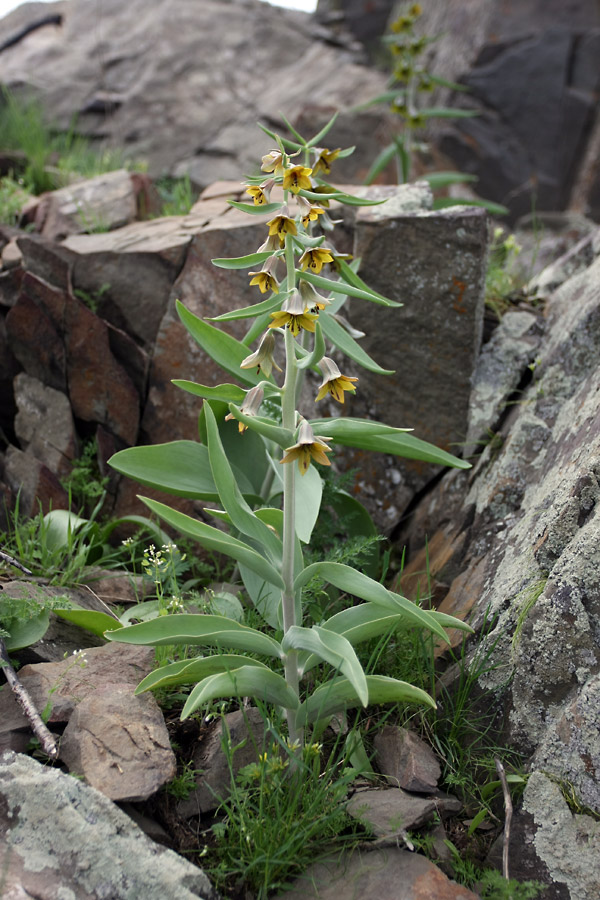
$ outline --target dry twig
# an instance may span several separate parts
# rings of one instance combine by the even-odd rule
[[[513,809],[511,796],[509,790],[504,767],[499,759],[495,757],[495,764],[502,786],[504,798],[505,814],[505,819],[503,841],[503,876],[508,882],[509,878],[509,854],[510,832]]]

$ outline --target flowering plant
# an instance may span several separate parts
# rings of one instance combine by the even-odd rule
[[[173,493],[221,503],[222,509],[209,511],[226,529],[214,527],[149,498],[141,498],[163,521],[204,546],[234,559],[250,599],[266,626],[264,631],[220,615],[184,614],[155,619],[107,633],[109,640],[153,645],[184,644],[216,648],[213,654],[174,662],[149,674],[137,688],[138,692],[166,685],[195,684],[182,711],[182,719],[213,699],[246,695],[284,708],[290,741],[302,743],[305,728],[349,706],[400,701],[435,705],[429,695],[412,685],[385,676],[365,674],[354,645],[405,624],[427,629],[444,639],[446,626],[469,628],[440,612],[425,610],[356,569],[338,562],[304,563],[302,546],[309,542],[319,511],[323,486],[318,467],[331,465],[333,443],[466,468],[468,464],[407,433],[407,429],[349,417],[306,418],[297,410],[301,387],[309,369],[322,376],[316,400],[329,396],[343,405],[345,393],[355,393],[358,378],[342,373],[328,353],[341,351],[359,365],[379,373],[387,372],[363,351],[339,310],[349,296],[387,306],[399,305],[368,288],[357,274],[357,265],[335,249],[330,204],[336,201],[357,206],[372,202],[335,189],[327,180],[333,160],[352,151],[320,146],[333,121],[308,142],[292,128],[292,141],[264,129],[277,146],[262,158],[262,176],[248,178],[246,189],[252,203],[230,201],[238,210],[265,217],[267,233],[259,250],[244,257],[212,260],[217,267],[249,270],[250,283],[267,296],[255,304],[219,315],[213,322],[250,319],[251,327],[242,343],[178,304],[180,319],[201,348],[245,386],[226,383],[215,388],[183,380],[174,383],[205,400],[199,421],[204,443],[185,441],[119,451],[110,462],[117,470],[143,483]],[[355,599],[348,608],[317,624],[308,622],[303,607],[303,591],[315,575]],[[237,421],[236,441],[247,443],[251,465],[244,470],[229,460],[223,443],[227,419]],[[311,692],[306,674],[324,663],[332,667],[331,677]],[[255,466],[261,471],[261,487],[256,489]],[[281,370],[276,360],[278,350],[285,361]],[[272,501],[281,494],[281,509]]]

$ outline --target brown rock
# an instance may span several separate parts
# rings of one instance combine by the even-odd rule
[[[4,460],[4,479],[14,498],[19,494],[19,510],[21,515],[28,517],[37,515],[41,509],[44,514],[54,508],[68,508],[68,496],[57,477],[52,471],[31,453],[22,451],[10,445],[6,452]]]
[[[86,698],[80,701],[73,712],[61,740],[60,757],[72,773],[83,775],[87,782],[113,800],[141,801],[148,798],[176,774],[176,762],[162,714],[152,694],[145,694],[135,697],[132,684],[105,683]]]
[[[408,791],[430,794],[436,791],[438,781],[441,775],[441,768],[438,760],[429,746],[410,730],[401,727],[388,725],[378,732],[374,740],[374,745],[376,752],[376,760],[379,771],[400,787]]]
[[[297,879],[288,893],[278,895],[277,900],[310,900],[315,897],[321,900],[338,900],[342,898],[380,898],[384,900],[463,900],[478,900],[474,893],[450,880],[432,863],[423,856],[396,848],[367,852],[357,851],[349,857],[337,857],[316,863]]]
[[[373,830],[376,836],[385,842],[391,841],[395,843],[399,835],[409,830],[420,826],[433,819],[436,812],[442,815],[459,812],[463,805],[454,797],[440,794],[428,797],[419,797],[408,793],[400,788],[357,791],[347,805],[347,811],[351,816],[367,823]]]
[[[65,392],[67,388],[66,355],[60,327],[65,307],[64,293],[27,272],[23,277],[20,294],[17,303],[10,309],[6,319],[7,335],[14,355],[28,374],[39,379],[46,385]]]

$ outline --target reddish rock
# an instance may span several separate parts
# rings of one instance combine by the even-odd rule
[[[36,516],[41,510],[45,515],[50,509],[63,508],[68,508],[68,496],[57,477],[52,471],[31,453],[22,451],[10,445],[6,452],[4,460],[4,479],[12,494],[13,500],[19,495],[19,511],[22,516],[27,517]]]
[[[381,773],[391,780],[393,784],[410,791],[428,794],[435,792],[441,773],[441,768],[438,760],[429,746],[410,730],[401,727],[388,725],[378,732],[374,740],[377,765]]]
[[[46,385],[65,392],[67,387],[66,354],[59,323],[63,320],[64,304],[64,293],[27,272],[24,276],[18,301],[9,312],[6,319],[7,335],[14,355],[28,374],[37,378]]]

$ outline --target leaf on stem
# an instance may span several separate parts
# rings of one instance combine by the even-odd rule
[[[180,301],[176,301],[176,307],[180,318],[187,331],[207,354],[220,366],[244,383],[254,387],[262,378],[252,370],[241,370],[240,365],[247,356],[247,347],[226,333],[209,324],[189,311]]]
[[[234,654],[220,654],[207,657],[201,656],[172,663],[150,672],[138,685],[135,690],[136,695],[151,689],[194,683],[211,675],[226,671],[228,672],[239,668],[244,665],[251,665],[265,669],[269,669],[264,663],[245,656]]]
[[[241,269],[250,268],[255,265],[259,265],[274,255],[279,255],[270,250],[253,253],[245,256],[234,258],[215,258],[211,260],[212,264],[218,267],[226,269]],[[278,207],[278,204],[270,204]],[[261,209],[265,211],[265,205]]]
[[[288,709],[297,709],[299,704],[297,696],[282,676],[275,673],[268,669],[264,670],[255,666],[243,666],[233,671],[212,675],[202,681],[194,688],[185,704],[181,714],[181,720],[185,719],[201,706],[215,699],[247,696]]]
[[[346,678],[336,678],[317,688],[311,696],[300,706],[296,715],[296,726],[300,727],[317,721],[345,709],[362,705],[352,684]],[[420,704],[435,708],[435,701],[423,690],[405,682],[379,675],[367,675],[366,679],[368,690],[368,705],[403,702]]]

